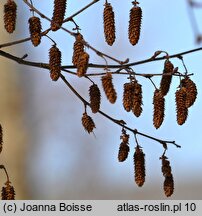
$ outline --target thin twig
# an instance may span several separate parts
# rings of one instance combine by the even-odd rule
[[[153,140],[158,142],[163,145],[163,143],[173,144],[174,145],[179,148],[182,147],[174,142],[176,141],[174,141],[162,140],[151,136],[144,133],[140,132],[136,129],[131,129],[133,128],[128,127],[124,124],[121,122],[125,122],[123,120],[119,120],[115,119],[103,112],[104,111],[99,110],[98,113],[99,113],[116,124],[134,133],[134,134],[138,134],[145,137]],[[73,87],[61,73],[60,77],[64,82],[77,97],[86,105],[90,107],[90,103],[85,100]]]

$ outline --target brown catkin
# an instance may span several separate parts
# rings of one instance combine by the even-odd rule
[[[97,85],[95,84],[94,84],[90,86],[89,90],[90,102],[90,106],[93,113],[95,113],[99,111],[100,107],[101,100],[101,96],[100,91]]]
[[[144,184],[145,180],[145,155],[142,150],[138,145],[136,148],[136,150],[134,154],[134,160],[135,176],[135,180],[136,184],[140,187]]]
[[[120,144],[118,156],[118,161],[121,162],[125,161],[127,159],[128,155],[130,149],[127,143],[123,142]]]
[[[180,125],[184,124],[187,118],[188,114],[188,108],[186,106],[186,89],[187,88],[184,87],[180,88],[180,89],[176,91],[175,96],[176,105],[177,119],[177,123]]]
[[[128,112],[131,111],[133,103],[132,103],[134,92],[133,84],[131,82],[129,83],[125,83],[123,89],[124,87],[123,94],[123,105],[124,109]]]
[[[167,197],[171,196],[173,194],[174,190],[174,184],[173,175],[171,174],[170,176],[166,176],[164,182],[164,192]]]
[[[153,124],[156,129],[158,129],[161,125],[164,119],[165,104],[165,100],[163,96],[159,90],[157,88],[154,93],[153,100],[154,109],[153,112]]]
[[[76,41],[74,42],[73,51],[72,62],[74,66],[77,66],[79,58],[79,57],[84,51],[84,45],[82,41],[83,41],[83,37],[82,34],[78,33],[76,36]]]
[[[134,91],[133,95],[132,104],[132,111],[136,117],[139,117],[141,115],[142,111],[142,103],[143,105],[142,98],[142,88],[141,84],[139,84],[136,80],[133,84]]]
[[[196,85],[189,77],[185,77],[181,82],[183,87],[185,87],[186,93],[186,102],[185,104],[187,108],[188,108],[193,105],[197,97],[197,90]]]
[[[112,82],[112,74],[109,72],[107,72],[106,75],[102,76],[101,81],[102,79],[102,85],[107,98],[112,104],[116,102],[117,96],[114,86]]]
[[[121,134],[120,139],[122,139],[122,141],[119,148],[118,157],[118,161],[121,162],[125,161],[127,159],[129,151],[130,151],[129,145],[128,140],[129,142],[129,134],[127,134],[125,129],[122,129],[122,136]]]
[[[170,60],[167,59],[164,64],[164,68],[162,78],[160,84],[160,90],[163,96],[165,96],[168,92],[169,91],[172,79],[172,74],[171,76],[167,75],[163,75],[166,74],[168,74],[173,73],[174,67],[172,63],[171,64]]]
[[[54,7],[52,19],[51,24],[51,30],[53,31],[57,31],[62,25],[64,19],[66,8],[66,4],[67,0],[54,0]]]
[[[33,16],[31,17],[30,17],[28,21],[29,23],[29,30],[31,38],[32,43],[34,46],[38,46],[40,44],[41,40],[41,28],[42,30],[40,18]]]
[[[12,0],[8,0],[6,4],[4,6],[4,26],[7,32],[12,34],[15,29],[16,23],[17,11],[17,7],[16,3]]]
[[[141,24],[142,14],[142,9],[138,6],[135,5],[130,11],[129,25],[128,32],[128,36],[129,40],[132,45],[136,45],[138,43],[140,35]]]
[[[1,124],[0,125],[0,154],[2,152],[3,144],[3,130]]]
[[[89,58],[89,54],[85,52],[82,52],[79,57],[77,65],[77,76],[80,77],[84,76],[86,74],[88,66]]]
[[[60,50],[55,46],[57,45],[54,45],[50,48],[49,53],[49,62],[50,72],[50,76],[53,81],[57,81],[60,75],[61,71],[61,54]]]
[[[170,162],[168,161],[166,156],[162,156],[161,161],[162,159],[162,170],[161,168],[164,177],[171,176],[172,174],[171,165],[170,167]]]
[[[7,186],[3,187],[2,188],[1,194],[2,200],[15,200],[15,191],[13,186],[11,186],[9,181],[8,181],[4,184]]]
[[[83,112],[82,120],[82,124],[85,130],[89,133],[91,133],[95,127],[95,124],[93,120],[90,116],[88,116],[86,112],[84,114]]]
[[[115,34],[115,22],[113,9],[110,3],[106,3],[104,8],[103,16],[104,28],[105,41],[106,41],[108,45],[112,46],[112,45],[114,42],[116,37]]]

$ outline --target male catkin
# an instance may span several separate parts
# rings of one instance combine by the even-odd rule
[[[129,145],[128,140],[129,142],[129,133],[128,135],[124,129],[122,129],[122,135],[119,137],[123,140],[122,141],[119,147],[118,157],[118,161],[121,162],[125,161],[127,159],[129,151],[130,151]]]
[[[2,200],[15,200],[15,191],[13,186],[11,186],[9,181],[8,181],[4,184],[7,186],[3,187],[2,188],[1,194]]]
[[[133,103],[133,99],[134,91],[133,85],[130,81],[129,83],[125,83],[124,85],[123,92],[123,105],[124,109],[128,112],[131,111]]]
[[[97,85],[95,84],[94,84],[90,86],[89,90],[90,102],[90,106],[93,113],[97,113],[99,110],[100,109],[101,97],[100,91]]]
[[[116,91],[113,84],[112,79],[112,74],[109,72],[107,72],[106,75],[102,76],[101,81],[102,79],[102,85],[107,98],[112,104],[116,102],[117,96]]]
[[[112,46],[114,42],[116,37],[115,34],[115,21],[113,9],[110,3],[106,3],[104,8],[103,16],[104,30],[105,39],[108,45]]]
[[[84,112],[81,120],[82,122],[82,124],[85,130],[89,133],[91,133],[95,127],[95,124],[92,118],[89,116],[88,115],[86,112]]]
[[[176,91],[175,96],[176,105],[177,119],[177,123],[180,125],[184,124],[187,118],[188,114],[188,108],[186,106],[186,89],[187,88],[184,87],[180,88],[180,89]]]
[[[163,73],[160,84],[160,90],[163,96],[167,95],[168,91],[169,91],[172,79],[172,75],[174,67],[172,63],[171,64],[170,60],[167,59],[164,64],[164,68]],[[167,74],[172,74],[170,75],[165,75]]]
[[[83,41],[83,37],[82,34],[78,33],[76,36],[76,41],[74,42],[73,51],[72,62],[74,66],[77,66],[79,58],[79,57],[84,51],[84,45],[82,41]]]
[[[80,77],[84,76],[86,74],[88,66],[89,58],[89,54],[84,51],[84,52],[81,53],[78,60],[77,67],[77,76]]]
[[[134,160],[135,176],[135,180],[136,184],[140,187],[143,186],[143,185],[145,181],[145,155],[142,150],[139,146],[137,146],[134,154]]]
[[[42,30],[40,18],[33,16],[31,17],[30,17],[28,21],[29,23],[29,30],[32,43],[34,46],[38,46],[40,44],[41,40],[41,28]]]
[[[183,87],[185,87],[186,95],[186,102],[185,104],[187,108],[188,108],[193,105],[197,97],[197,93],[198,95],[196,85],[189,77],[185,77],[181,82]]]
[[[136,45],[138,43],[140,36],[141,24],[142,14],[142,10],[138,5],[137,7],[135,2],[134,1],[134,5],[133,7],[130,11],[129,25],[128,32],[128,36],[129,40],[132,45]]]
[[[157,88],[154,93],[153,100],[153,124],[156,129],[158,129],[161,125],[164,119],[165,104],[165,100],[161,92]]]
[[[52,19],[51,24],[51,30],[53,31],[57,31],[62,25],[64,19],[66,8],[66,4],[67,0],[54,0],[54,7]]]
[[[17,11],[17,7],[16,3],[12,0],[8,0],[6,4],[4,6],[4,26],[7,32],[9,33],[13,33],[15,29],[16,23]]]
[[[55,46],[57,45],[54,45],[50,48],[49,53],[49,62],[50,72],[50,76],[53,81],[57,81],[60,75],[61,71],[61,54],[60,50]]]
[[[134,91],[132,99],[132,111],[135,116],[138,117],[141,115],[142,111],[142,103],[143,105],[142,98],[142,85],[140,84],[136,81],[134,82],[133,83],[133,87]]]

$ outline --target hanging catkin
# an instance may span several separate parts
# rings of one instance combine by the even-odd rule
[[[89,133],[91,133],[95,127],[95,124],[93,120],[90,116],[88,116],[86,112],[84,112],[82,118],[82,124],[85,130]]]
[[[0,125],[0,154],[2,152],[3,144],[3,130],[1,124]]]
[[[11,186],[9,181],[8,181],[4,184],[7,186],[3,187],[2,188],[1,194],[2,200],[15,200],[15,191],[13,186]]]
[[[50,48],[49,53],[49,62],[50,72],[50,76],[53,81],[57,81],[60,75],[61,71],[61,54],[60,50],[55,46],[57,45],[54,45]]]
[[[123,134],[119,137],[123,140],[122,141],[119,148],[118,157],[118,161],[121,162],[122,162],[126,160],[128,156],[128,154],[130,150],[128,140],[129,142],[129,136],[123,128],[122,133]]]
[[[165,100],[163,96],[159,90],[157,88],[154,93],[153,100],[153,104],[154,108],[153,113],[153,124],[156,129],[158,129],[161,125],[164,119],[165,102]]]
[[[133,85],[130,81],[129,83],[125,83],[124,85],[123,96],[123,105],[124,109],[128,112],[131,111],[133,103],[133,99],[134,91]]]
[[[180,125],[184,124],[187,118],[188,114],[188,108],[186,106],[186,89],[185,87],[181,87],[180,89],[176,91],[175,96],[176,105],[177,119],[177,123]]]
[[[74,42],[73,51],[72,62],[74,66],[77,66],[79,57],[84,51],[84,45],[82,41],[83,41],[83,37],[82,34],[78,33],[76,36],[76,41]]]
[[[171,196],[173,194],[174,190],[174,184],[173,175],[171,174],[170,176],[166,176],[164,182],[164,192],[167,197]]]
[[[129,25],[128,32],[128,36],[129,40],[132,45],[136,45],[138,43],[140,35],[141,25],[142,14],[142,10],[139,6],[135,5],[138,3],[135,1],[131,3],[135,4],[134,5],[132,9],[130,11]]]
[[[102,79],[102,85],[107,98],[111,103],[115,103],[116,99],[117,99],[117,95],[113,84],[112,81],[112,74],[109,72],[107,72],[106,75],[102,76],[101,81]]]
[[[89,58],[89,54],[84,51],[84,52],[81,53],[78,60],[77,65],[77,76],[80,77],[84,76],[86,74],[88,66]]]
[[[98,112],[100,108],[101,96],[100,91],[97,85],[95,84],[94,84],[90,86],[89,90],[90,102],[90,106],[93,113],[94,113]]]
[[[164,68],[162,78],[160,84],[160,90],[163,96],[165,96],[168,92],[169,91],[172,79],[172,75],[170,76],[165,74],[169,74],[173,73],[174,66],[173,65],[170,61],[170,60],[167,59],[164,64]]]
[[[193,105],[197,97],[197,90],[196,85],[189,77],[185,77],[181,82],[183,87],[185,87],[186,93],[186,107],[188,108]]]
[[[32,43],[34,46],[38,46],[40,44],[41,40],[41,23],[40,18],[33,16],[31,17],[30,17],[28,21],[29,23],[29,30],[31,38]]]
[[[4,6],[4,26],[7,32],[9,33],[13,33],[14,29],[15,31],[16,21],[17,11],[17,7],[16,3],[12,0],[8,0],[6,4]]]
[[[113,9],[110,3],[106,2],[104,9],[103,17],[104,23],[104,29],[105,39],[108,45],[112,46],[113,42],[114,44],[115,38],[115,22]]]
[[[139,117],[141,115],[142,111],[142,103],[143,105],[142,98],[142,88],[141,84],[140,84],[136,81],[133,82],[133,87],[134,91],[132,101],[132,111],[136,117]]]
[[[172,174],[172,172],[171,168],[170,163],[167,158],[166,156],[162,156],[161,161],[162,159],[162,172],[164,177],[169,176],[173,175]]]
[[[136,148],[136,150],[134,154],[134,160],[135,176],[135,180],[136,184],[140,187],[144,184],[145,180],[145,155],[142,150],[138,145]]]
[[[51,24],[51,30],[54,31],[58,30],[62,25],[64,19],[66,7],[66,4],[67,0],[54,0],[54,8]]]

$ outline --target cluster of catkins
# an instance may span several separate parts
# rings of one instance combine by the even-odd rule
[[[153,124],[156,129],[158,129],[161,125],[164,119],[165,103],[165,97],[169,91],[173,75],[175,70],[173,65],[169,59],[166,59],[164,65],[163,75],[162,76],[159,89],[154,90],[153,103],[154,107],[153,118]],[[193,105],[196,99],[197,95],[197,89],[195,84],[186,74],[183,79],[181,79],[179,87],[179,91],[178,89],[175,94],[176,107],[177,119],[177,123],[180,125],[184,124],[187,118],[188,114],[188,108]]]
[[[134,167],[134,179],[136,183],[139,187],[142,187],[145,181],[146,172],[145,171],[145,155],[141,147],[137,143],[133,157]],[[173,194],[174,190],[174,183],[173,176],[171,170],[170,162],[168,161],[166,156],[163,154],[164,155],[160,158],[162,161],[162,168],[161,168],[163,175],[165,178],[163,186],[164,192],[167,197],[171,196]],[[127,158],[130,150],[129,143],[129,135],[127,134],[125,129],[123,127],[122,132],[122,136],[121,134],[120,138],[122,141],[119,147],[118,156],[118,161],[120,162],[124,162]]]
[[[1,196],[3,201],[4,200],[14,200],[15,198],[15,194],[14,187],[12,186],[10,181],[9,180],[8,175],[7,173],[4,166],[2,165],[0,165],[0,169],[4,169],[5,173],[6,172],[7,178],[7,182],[6,180],[5,186],[2,187]],[[0,153],[2,152],[3,144],[3,132],[1,124],[0,125]]]
[[[128,36],[129,40],[132,45],[136,45],[137,44],[139,40],[141,27],[142,11],[141,7],[137,6],[138,2],[137,1],[133,1],[132,3],[133,5],[132,9],[130,11],[129,23],[128,32]],[[116,36],[115,31],[116,33],[115,24],[115,18],[113,10],[113,8],[109,2],[108,4],[107,0],[104,6],[103,18],[104,28],[105,41],[106,41],[108,45],[112,46],[116,38]]]

